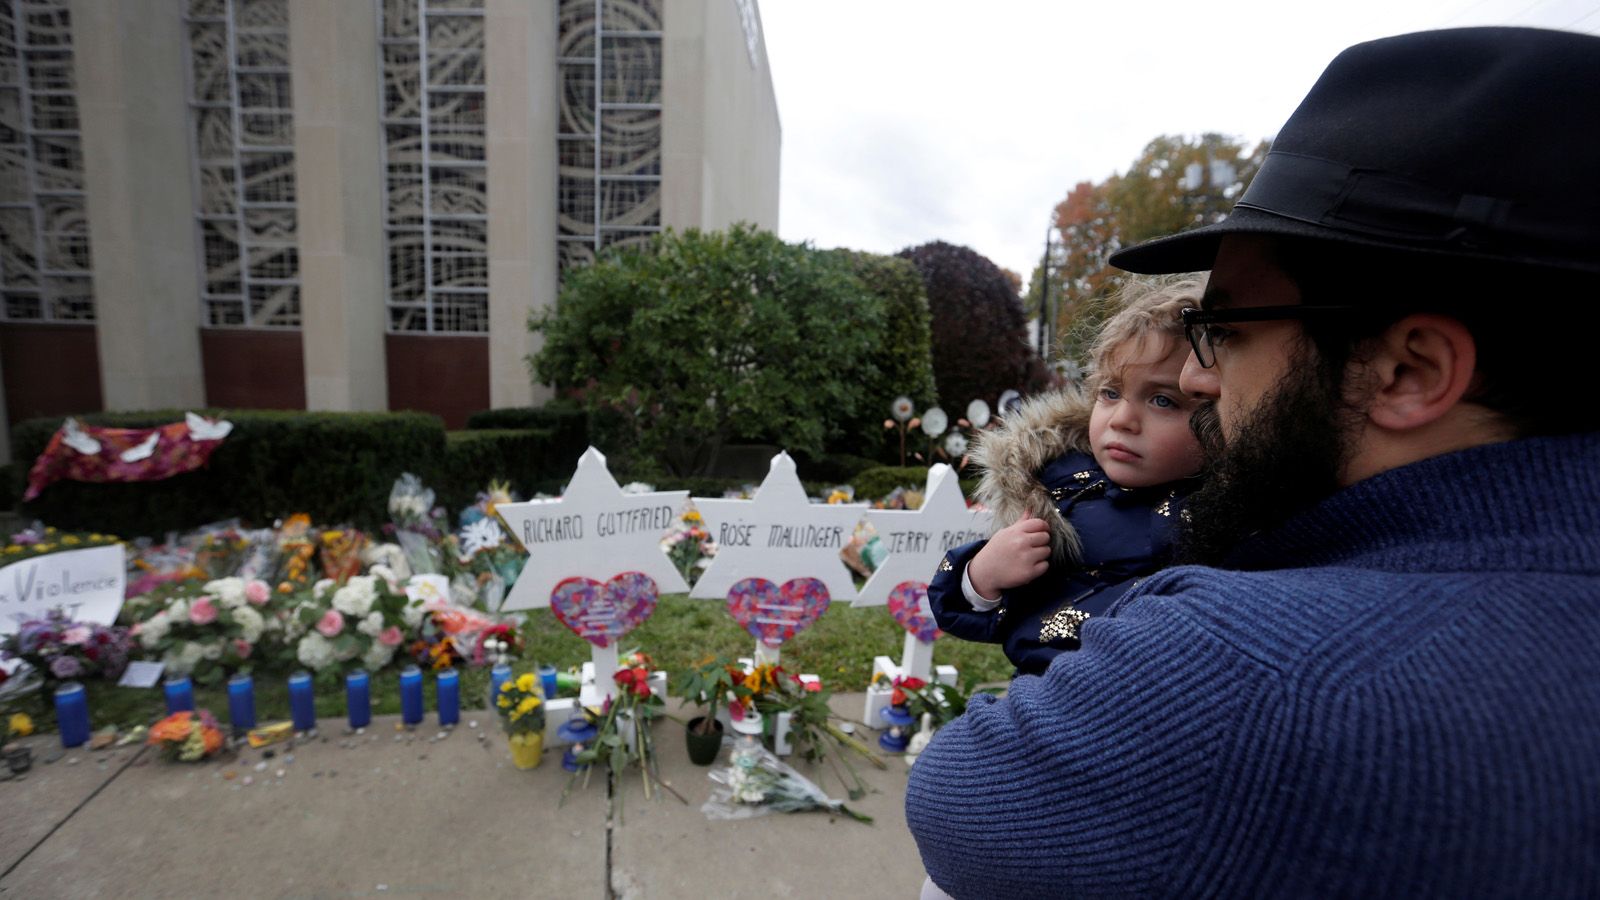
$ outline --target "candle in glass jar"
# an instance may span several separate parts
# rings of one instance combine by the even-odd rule
[[[455,669],[447,669],[439,673],[437,680],[437,709],[440,726],[456,725],[459,721],[459,677]]]
[[[495,708],[494,703],[500,692],[502,684],[512,679],[512,670],[510,664],[501,663],[494,666],[491,671],[488,699],[488,707],[492,712]]]
[[[164,689],[167,711],[169,715],[182,711],[193,711],[195,707],[191,679],[186,676],[174,676],[166,679],[164,683]]]
[[[406,666],[400,676],[400,688],[403,724],[416,725],[421,723],[423,718],[423,688],[421,672],[416,665]]]
[[[288,681],[292,717],[294,728],[301,732],[309,731],[315,728],[316,723],[313,682],[310,672],[298,671],[291,675]]]
[[[256,720],[252,677],[242,672],[231,677],[227,684],[230,718],[231,725],[235,732],[246,731],[256,726]]]
[[[364,728],[370,723],[371,715],[369,684],[369,675],[363,670],[357,670],[350,673],[346,678],[347,694],[347,705],[349,724],[351,728]]]
[[[87,742],[90,732],[90,723],[85,688],[77,682],[68,682],[58,687],[55,693],[55,705],[62,747],[70,748],[82,745]]]

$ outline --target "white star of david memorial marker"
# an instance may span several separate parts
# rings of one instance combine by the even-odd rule
[[[960,545],[989,537],[992,527],[992,512],[967,507],[956,471],[942,462],[929,469],[923,506],[916,510],[867,510],[865,516],[889,553],[861,590],[852,606],[861,607],[885,605],[895,587],[905,582],[930,583],[945,553]],[[889,676],[902,675],[930,681],[932,644],[907,631],[901,663],[896,667],[888,657],[876,657],[873,670]],[[870,691],[865,719],[871,724],[878,721],[877,701]],[[932,616],[924,592],[919,604],[922,615]],[[954,683],[954,669],[937,680]]]
[[[502,611],[550,607],[552,590],[567,578],[589,578],[603,584],[623,572],[639,572],[655,580],[659,594],[688,592],[688,584],[660,547],[661,537],[677,518],[689,493],[685,490],[625,495],[607,467],[604,455],[592,446],[582,455],[562,497],[496,505],[496,510],[508,530],[528,552],[528,558],[502,606]],[[594,682],[602,693],[609,692],[618,653],[614,642],[608,648],[593,648]]]
[[[783,451],[771,460],[770,470],[752,500],[694,498],[694,504],[705,520],[718,552],[689,595],[696,598],[725,600],[736,583],[748,578],[761,578],[780,586],[793,579],[812,578],[824,583],[831,602],[855,598],[854,579],[838,554],[850,539],[863,511],[861,506],[811,504],[797,476],[795,462]],[[757,661],[777,661],[777,650],[757,640]]]

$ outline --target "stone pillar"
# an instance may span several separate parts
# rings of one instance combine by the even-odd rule
[[[81,128],[103,402],[107,410],[200,407],[205,401],[199,335],[201,317],[185,62],[185,35],[181,7],[166,0],[72,0],[74,63]]]
[[[289,0],[290,54],[294,114],[303,347],[308,410],[387,410],[385,275],[383,219],[383,162],[379,101],[380,70],[376,16],[371,2]]]
[[[540,348],[543,339],[527,330],[529,312],[554,306],[559,284],[556,245],[557,201],[557,145],[559,86],[556,59],[558,41],[557,4],[522,0],[487,0],[485,5],[488,198],[489,332],[490,401],[492,407],[528,406],[551,398],[551,389],[534,383],[526,359]]]

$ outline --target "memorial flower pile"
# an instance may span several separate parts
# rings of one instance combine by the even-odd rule
[[[93,678],[118,678],[126,667],[133,643],[126,628],[72,620],[62,609],[55,609],[41,618],[25,620],[19,624],[18,630],[0,641],[0,659],[21,660],[40,672],[47,682]]]
[[[598,734],[595,740],[574,758],[580,767],[603,764],[619,779],[626,768],[633,766],[639,770],[647,800],[654,797],[658,788],[663,789],[687,803],[683,797],[660,779],[652,726],[654,720],[665,715],[663,700],[654,694],[648,682],[655,665],[647,653],[633,652],[622,659],[614,676],[616,688],[602,707],[596,719]],[[620,809],[622,797],[619,793],[616,797]]]
[[[258,646],[271,634],[275,641],[284,624],[276,595],[264,581],[228,577],[199,584],[192,582],[174,584],[159,592],[154,603],[147,599],[132,605],[141,610],[153,609],[131,629],[148,658],[158,656],[169,674],[188,675],[201,684],[213,684],[222,681],[229,672],[252,664],[258,656]]]
[[[435,492],[425,487],[418,476],[404,472],[393,484],[388,503],[388,511],[392,522],[384,527],[385,534],[392,533],[405,554],[411,572],[415,574],[429,574],[442,572],[440,544],[449,532],[447,516],[443,508],[434,506]]]
[[[198,762],[219,752],[224,744],[224,735],[213,715],[205,709],[194,711],[181,711],[171,714],[150,728],[148,743],[159,748],[161,755],[168,760],[182,762]]]
[[[840,718],[833,713],[829,705],[830,693],[818,682],[808,682],[776,665],[768,664],[755,667],[737,681],[748,694],[742,700],[730,704],[730,717],[737,721],[751,708],[761,712],[764,722],[775,723],[784,712],[790,715],[790,739],[798,755],[814,764],[827,763],[848,791],[850,799],[859,799],[868,789],[846,755],[837,751],[848,750],[863,757],[876,768],[885,769],[888,764],[869,747],[839,727]]]
[[[114,536],[87,532],[62,532],[36,521],[31,526],[11,535],[9,541],[0,551],[0,565],[7,565],[19,561],[61,551],[82,549],[95,546],[103,546],[119,543],[119,539]]]
[[[741,819],[777,812],[819,811],[845,816],[864,823],[873,823],[871,817],[852,810],[841,801],[833,800],[817,785],[764,749],[746,753],[735,753],[729,766],[714,770],[707,775],[717,786],[701,809],[712,819]]]

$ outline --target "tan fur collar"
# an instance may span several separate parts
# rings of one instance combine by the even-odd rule
[[[1094,401],[1080,389],[1071,388],[1029,398],[1018,411],[1006,416],[1001,428],[980,432],[971,451],[973,462],[983,471],[975,497],[994,512],[994,526],[997,530],[1019,521],[1026,511],[1050,524],[1053,564],[1080,558],[1082,549],[1075,530],[1060,513],[1038,475],[1045,464],[1069,451],[1090,452],[1088,425]]]

